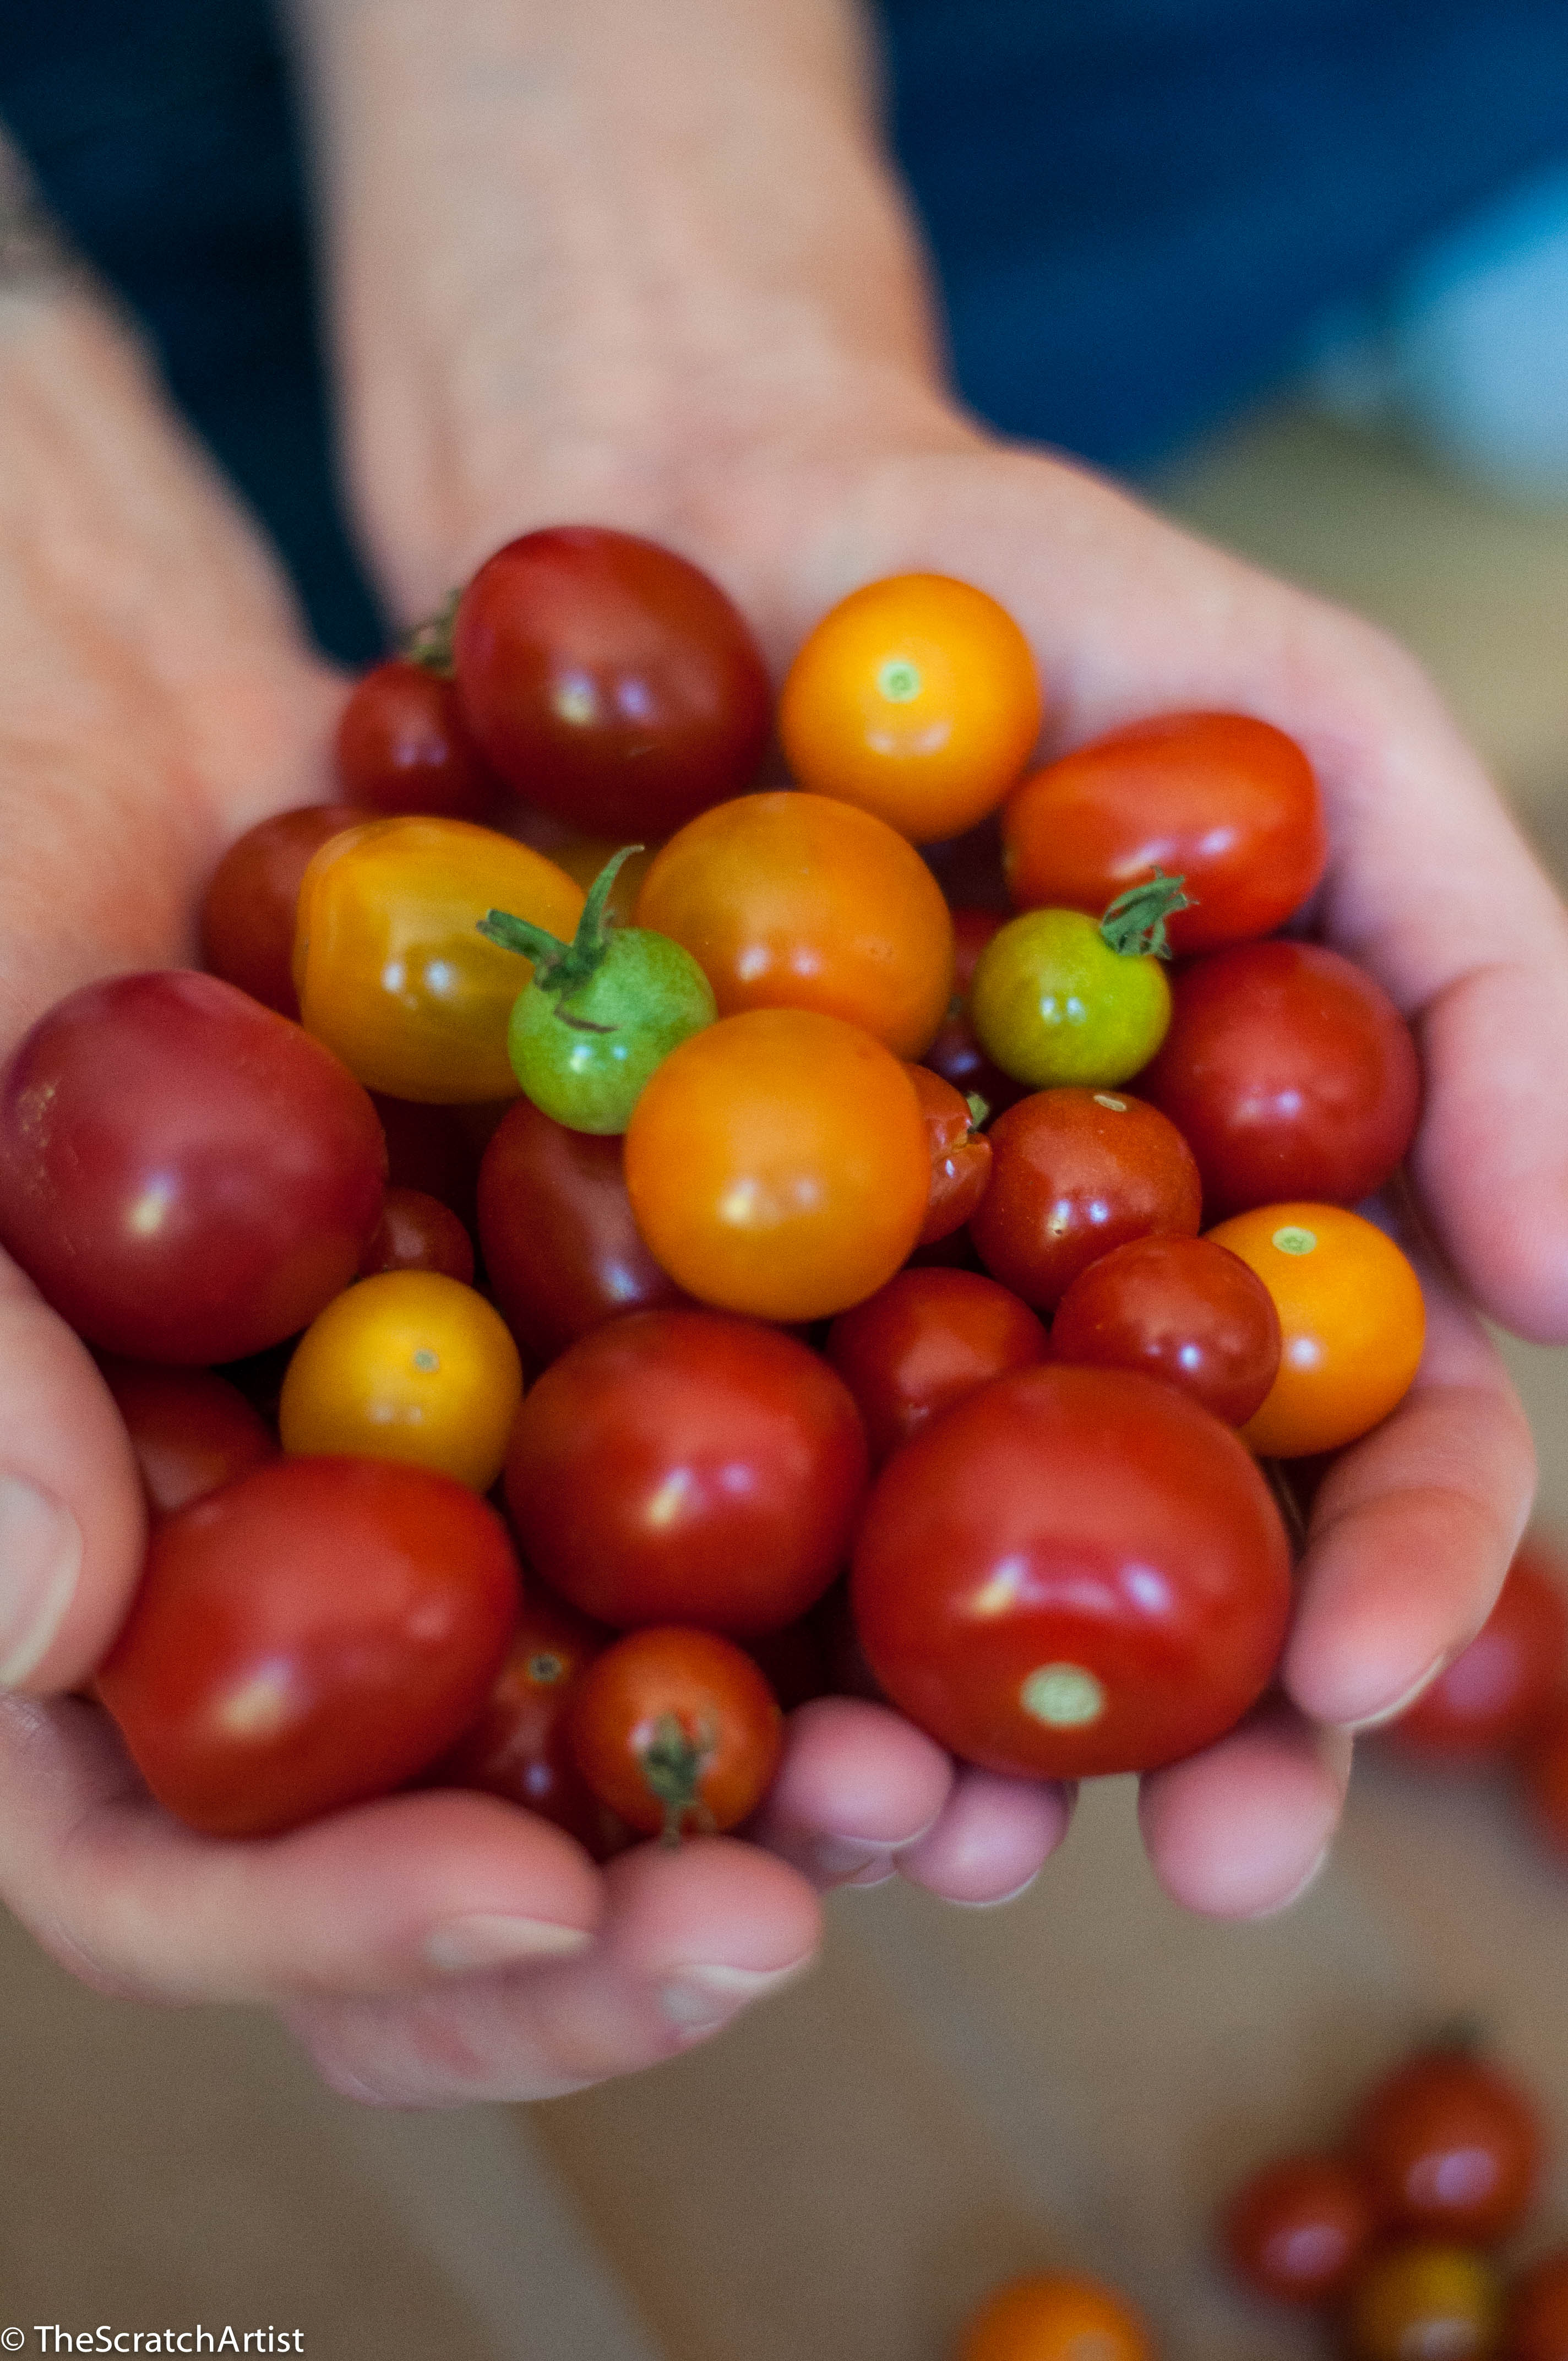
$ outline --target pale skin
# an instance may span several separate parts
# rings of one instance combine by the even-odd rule
[[[966,577],[999,597],[1029,632],[1047,686],[1053,751],[1149,711],[1217,706],[1259,713],[1301,739],[1322,778],[1334,849],[1315,916],[1325,937],[1376,972],[1418,1029],[1429,1094],[1410,1170],[1427,1230],[1431,1342],[1415,1392],[1319,1493],[1278,1694],[1240,1732],[1144,1784],[1142,1820],[1156,1874],[1180,1902],[1223,1917],[1277,1909],[1309,1881],[1333,1832],[1354,1730],[1387,1716],[1470,1637],[1488,1610],[1530,1505],[1531,1444],[1475,1309],[1541,1342],[1568,1341],[1568,938],[1560,904],[1418,667],[1373,630],[1190,540],[1084,470],[987,436],[945,389],[921,254],[874,119],[863,27],[839,0],[298,0],[302,72],[313,103],[348,475],[363,541],[394,612],[415,620],[500,541],[543,522],[595,520],[656,535],[711,568],[747,608],[779,668],[822,610],[859,582],[916,567]],[[648,2064],[708,2034],[813,1956],[819,1888],[903,1873],[957,1901],[996,1902],[1028,1882],[1066,1829],[1070,1796],[963,1771],[891,1712],[847,1699],[805,1708],[758,1837],[633,1853],[600,1875],[559,1832],[478,1796],[403,1796],[247,1847],[194,1838],[148,1803],[96,1709],[73,1698],[122,1616],[138,1566],[142,1512],[126,1444],[91,1362],[15,1269],[0,1274],[0,1471],[48,1494],[66,1521],[0,1486],[1,1893],[57,1958],[99,1986],[161,2000],[254,2000],[279,2009],[335,2088],[372,2100],[433,2104],[547,2094]],[[0,297],[0,1050],[58,995],[95,973],[192,960],[195,899],[221,850],[258,818],[328,792],[324,749],[344,684],[310,652],[274,562],[175,421],[126,335],[87,292],[41,285]]]

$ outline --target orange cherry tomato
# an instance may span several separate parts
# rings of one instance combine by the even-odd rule
[[[1350,2348],[1356,2361],[1419,2361],[1419,2356],[1443,2356],[1443,2361],[1479,2361],[1495,2352],[1502,2312],[1501,2283],[1497,2270],[1484,2256],[1461,2246],[1412,2242],[1374,2253],[1358,2274],[1351,2290],[1348,2311]]]
[[[506,1048],[512,1005],[532,976],[531,963],[480,936],[477,922],[498,906],[569,940],[586,896],[554,862],[505,836],[466,822],[430,818],[398,818],[368,823],[332,837],[312,860],[300,889],[294,963],[302,1022],[367,1087],[410,1102],[455,1104],[512,1099],[519,1092]]]
[[[339,1455],[395,1459],[439,1470],[484,1493],[499,1476],[523,1387],[519,1352],[499,1313],[474,1290],[438,1272],[404,1269],[365,1279],[334,1300],[303,1334],[288,1367],[280,1401],[280,1430],[284,1450],[291,1455]]]
[[[591,1790],[630,1827],[675,1844],[685,1833],[720,1833],[745,1819],[760,1804],[777,1766],[782,1742],[782,1713],[762,1672],[742,1648],[713,1632],[684,1627],[652,1626],[627,1634],[592,1660],[579,1677],[568,1710],[567,1732],[576,1767]]]
[[[679,1045],[649,1079],[625,1136],[625,1180],[637,1225],[662,1268],[699,1301],[767,1319],[794,1322],[829,1316],[876,1290],[902,1266],[917,1241],[930,1196],[931,1164],[924,1117],[906,1069],[869,1035],[833,1016],[784,1008],[723,1018]]]
[[[1262,1406],[1240,1431],[1244,1441],[1262,1456],[1296,1457],[1333,1450],[1370,1430],[1394,1409],[1414,1378],[1424,1345],[1425,1313],[1420,1281],[1401,1250],[1372,1224],[1345,1208],[1307,1202],[1259,1207],[1222,1223],[1205,1234],[1246,1262],[1266,1286],[1279,1316],[1283,1341],[1278,1373]]]
[[[902,1058],[916,1059],[932,1038],[948,1008],[952,989],[953,934],[947,904],[931,872],[908,843],[877,818],[825,796],[784,791],[739,798],[705,812],[673,837],[652,862],[637,901],[636,924],[669,935],[698,961],[713,987],[721,1017],[760,1008],[806,1007],[860,1025]]]
[[[1102,2284],[1086,2277],[1050,2273],[1021,2278],[996,2290],[968,2325],[959,2347],[958,2361],[1154,2361],[1155,2348],[1146,2323],[1125,2300]]]
[[[918,843],[958,836],[995,808],[1017,780],[1041,730],[1042,697],[1031,651],[1020,627],[994,599],[970,584],[939,575],[910,574],[871,584],[847,597],[818,623],[797,654],[780,696],[779,729],[790,766],[804,786],[868,809]]]

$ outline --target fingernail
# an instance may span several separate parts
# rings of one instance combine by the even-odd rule
[[[1436,1656],[1412,1684],[1388,1704],[1355,1719],[1340,1722],[1337,1726],[1352,1736],[1359,1735],[1377,1729],[1396,1719],[1411,1707],[1444,1669],[1449,1660],[1448,1653],[1444,1652]]]
[[[432,1966],[451,1972],[474,1971],[577,1954],[589,1945],[593,1938],[584,1930],[518,1916],[496,1914],[471,1914],[455,1918],[435,1928],[424,1940],[424,1956]]]
[[[711,2030],[726,2023],[746,2006],[798,1978],[811,1966],[813,1956],[809,1954],[788,1966],[774,1971],[752,1971],[724,1965],[695,1965],[676,1970],[658,1985],[660,2003],[669,2022],[684,2033]]]
[[[1285,1895],[1247,1915],[1248,1920],[1260,1921],[1282,1914],[1303,1897],[1320,1875],[1329,1858],[1332,1840],[1325,1843],[1297,1884]]]
[[[0,1688],[14,1687],[37,1669],[57,1633],[74,1592],[82,1557],[82,1538],[77,1521],[58,1499],[27,1481],[0,1476]]]
[[[865,1871],[875,1869],[879,1874],[892,1873],[891,1850],[885,1842],[821,1836],[813,1840],[810,1850],[811,1865],[816,1874],[829,1883],[859,1882]]]

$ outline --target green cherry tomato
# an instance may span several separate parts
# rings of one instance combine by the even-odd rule
[[[1137,1073],[1159,1049],[1170,1020],[1170,995],[1163,967],[1165,917],[1185,903],[1179,882],[1156,874],[1155,882],[1117,898],[1101,921],[1071,909],[1040,909],[1024,913],[1003,926],[981,953],[970,985],[970,1017],[981,1049],[1002,1071],[1036,1090],[1071,1085],[1093,1088],[1119,1083]]]
[[[572,1130],[602,1135],[623,1133],[648,1078],[673,1049],[716,1019],[718,1004],[705,973],[689,953],[669,938],[651,928],[617,927],[605,906],[617,872],[634,846],[614,855],[591,886],[576,936],[570,945],[504,912],[491,911],[480,926],[488,938],[533,961],[533,976],[513,1005],[508,1030],[508,1053],[521,1089],[543,1112]]]

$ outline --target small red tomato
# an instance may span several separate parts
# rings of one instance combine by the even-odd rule
[[[973,1113],[964,1097],[950,1084],[922,1065],[909,1064],[906,1069],[914,1084],[925,1123],[932,1166],[931,1193],[917,1245],[933,1245],[950,1235],[969,1220],[984,1194],[990,1177],[992,1152],[988,1138],[976,1127]]]
[[[247,830],[229,848],[209,882],[201,909],[202,961],[210,972],[285,1016],[298,1021],[299,1003],[292,971],[297,905],[301,884],[313,854],[332,837],[375,816],[371,811],[346,803],[311,806],[278,814]]]
[[[382,1217],[361,1258],[358,1276],[364,1278],[389,1271],[416,1270],[435,1272],[471,1286],[475,1273],[474,1249],[469,1235],[456,1214],[434,1197],[414,1189],[388,1189],[384,1201]]]
[[[1277,940],[1247,944],[1199,960],[1174,979],[1172,1020],[1160,1052],[1139,1078],[1139,1089],[1176,1124],[1189,1143],[1202,1175],[1206,1224],[1255,1206],[1296,1199],[1354,1205],[1389,1180],[1410,1146],[1420,1112],[1420,1077],[1414,1040],[1398,1008],[1371,976],[1337,953],[1315,944]]]
[[[1240,1427],[1259,1408],[1273,1385],[1280,1356],[1281,1333],[1277,1312],[1263,1281],[1237,1257],[1201,1237],[1151,1236],[1117,1247],[1080,1272],[1060,1301],[1051,1328],[1051,1356],[1060,1361],[1133,1368],[1176,1385],[1228,1424]]]
[[[1195,1235],[1201,1212],[1201,1182],[1191,1154],[1174,1126],[1147,1103],[1125,1093],[1063,1088],[1031,1093],[992,1126],[992,1169],[990,1184],[970,1224],[970,1236],[986,1269],[1031,1305],[1050,1309],[1081,1271],[1117,1246],[1148,1235]]]
[[[576,1839],[596,1860],[606,1860],[630,1841],[630,1832],[588,1787],[576,1766],[566,1730],[570,1703],[586,1668],[608,1645],[612,1634],[534,1589],[525,1597],[515,1635],[478,1719],[426,1776],[430,1784],[467,1788],[498,1795],[546,1818]]]
[[[1170,944],[1179,956],[1271,933],[1305,900],[1321,878],[1328,841],[1317,783],[1306,756],[1292,740],[1265,721],[1239,714],[1187,712],[1137,722],[1083,747],[1031,775],[1011,796],[1003,814],[1004,861],[1010,890],[1017,907],[1067,906],[1098,916],[1116,895],[1158,869],[1184,880],[1193,904],[1168,920]]]
[[[1506,2237],[1523,2217],[1539,2180],[1543,2141],[1538,2114],[1527,2095],[1496,2066],[1459,2048],[1435,2048],[1417,2052],[1382,2079],[1365,2098],[1352,2127],[1351,2151],[1380,2218],[1390,2224],[1437,2237],[1486,2244]]]
[[[1251,2290],[1279,2301],[1305,2305],[1321,2304],[1342,2294],[1371,2236],[1374,2222],[1366,2196],[1354,2170],[1342,2157],[1306,2155],[1280,2158],[1254,2172],[1234,2193],[1223,2211],[1220,2234],[1223,2252],[1234,2271]]]
[[[850,1597],[871,1669],[898,1707],[959,1756],[1006,1775],[1063,1779],[1154,1768],[1200,1749],[1231,1728],[1264,1690],[1277,1663],[1289,1609],[1289,1544],[1264,1477],[1235,1435],[1175,1389],[1133,1373],[1051,1364],[995,1378],[943,1412],[889,1459],[872,1486],[855,1545]]]
[[[1562,2250],[1541,2258],[1514,2280],[1508,2298],[1502,2348],[1509,2361],[1568,2361],[1568,2250]]]
[[[501,785],[476,747],[463,719],[454,682],[417,662],[397,656],[372,668],[352,688],[339,720],[334,747],[337,774],[347,795],[374,814],[429,816],[487,821],[497,803]]]
[[[507,1501],[524,1553],[544,1579],[583,1611],[618,1627],[679,1620],[745,1637],[777,1630],[806,1611],[841,1567],[867,1479],[867,1445],[861,1418],[843,1381],[804,1345],[773,1328],[704,1310],[641,1312],[592,1329],[553,1363],[525,1399],[514,1426],[505,1475]]]
[[[594,1326],[626,1312],[683,1305],[690,1301],[656,1262],[637,1228],[626,1190],[621,1137],[579,1133],[556,1123],[525,1098],[508,1109],[484,1153],[479,1180],[478,1228],[487,1270],[499,1307],[524,1350],[543,1366]]]
[[[776,1768],[782,1743],[782,1714],[762,1673],[743,1650],[707,1631],[656,1626],[629,1634],[595,1659],[578,1681],[569,1716],[570,1739],[576,1765],[591,1789],[630,1827],[676,1844],[684,1833],[722,1833],[743,1820],[760,1805]]]
[[[154,1796],[180,1819],[211,1836],[270,1834],[396,1788],[448,1747],[478,1713],[510,1640],[518,1608],[516,1564],[499,1517],[466,1487],[427,1469],[389,1461],[301,1457],[267,1464],[155,1525],[140,1588],[95,1686]]]
[[[1529,1738],[1548,1713],[1568,1660],[1568,1596],[1551,1555],[1540,1539],[1526,1537],[1515,1557],[1494,1608],[1478,1634],[1387,1732],[1387,1741],[1399,1750],[1428,1758],[1471,1762],[1503,1754]]]
[[[1032,1311],[1000,1283],[969,1270],[929,1268],[905,1270],[861,1304],[838,1316],[829,1328],[824,1353],[856,1398],[876,1465],[937,1413],[994,1377],[1046,1360],[1049,1352],[1046,1329]]]
[[[153,1515],[168,1515],[207,1495],[279,1454],[277,1438],[238,1389],[212,1370],[166,1367],[105,1359],[103,1372],[126,1428]]]
[[[465,719],[493,768],[521,796],[583,829],[629,842],[665,836],[708,806],[742,792],[757,770],[772,725],[767,669],[742,614],[718,585],[688,561],[648,540],[598,526],[550,527],[512,541],[485,562],[463,593],[453,634],[456,682]]]
[[[1553,1850],[1568,1861],[1568,1698],[1552,1707],[1527,1745],[1521,1757],[1520,1770],[1526,1799],[1539,1828]]]

